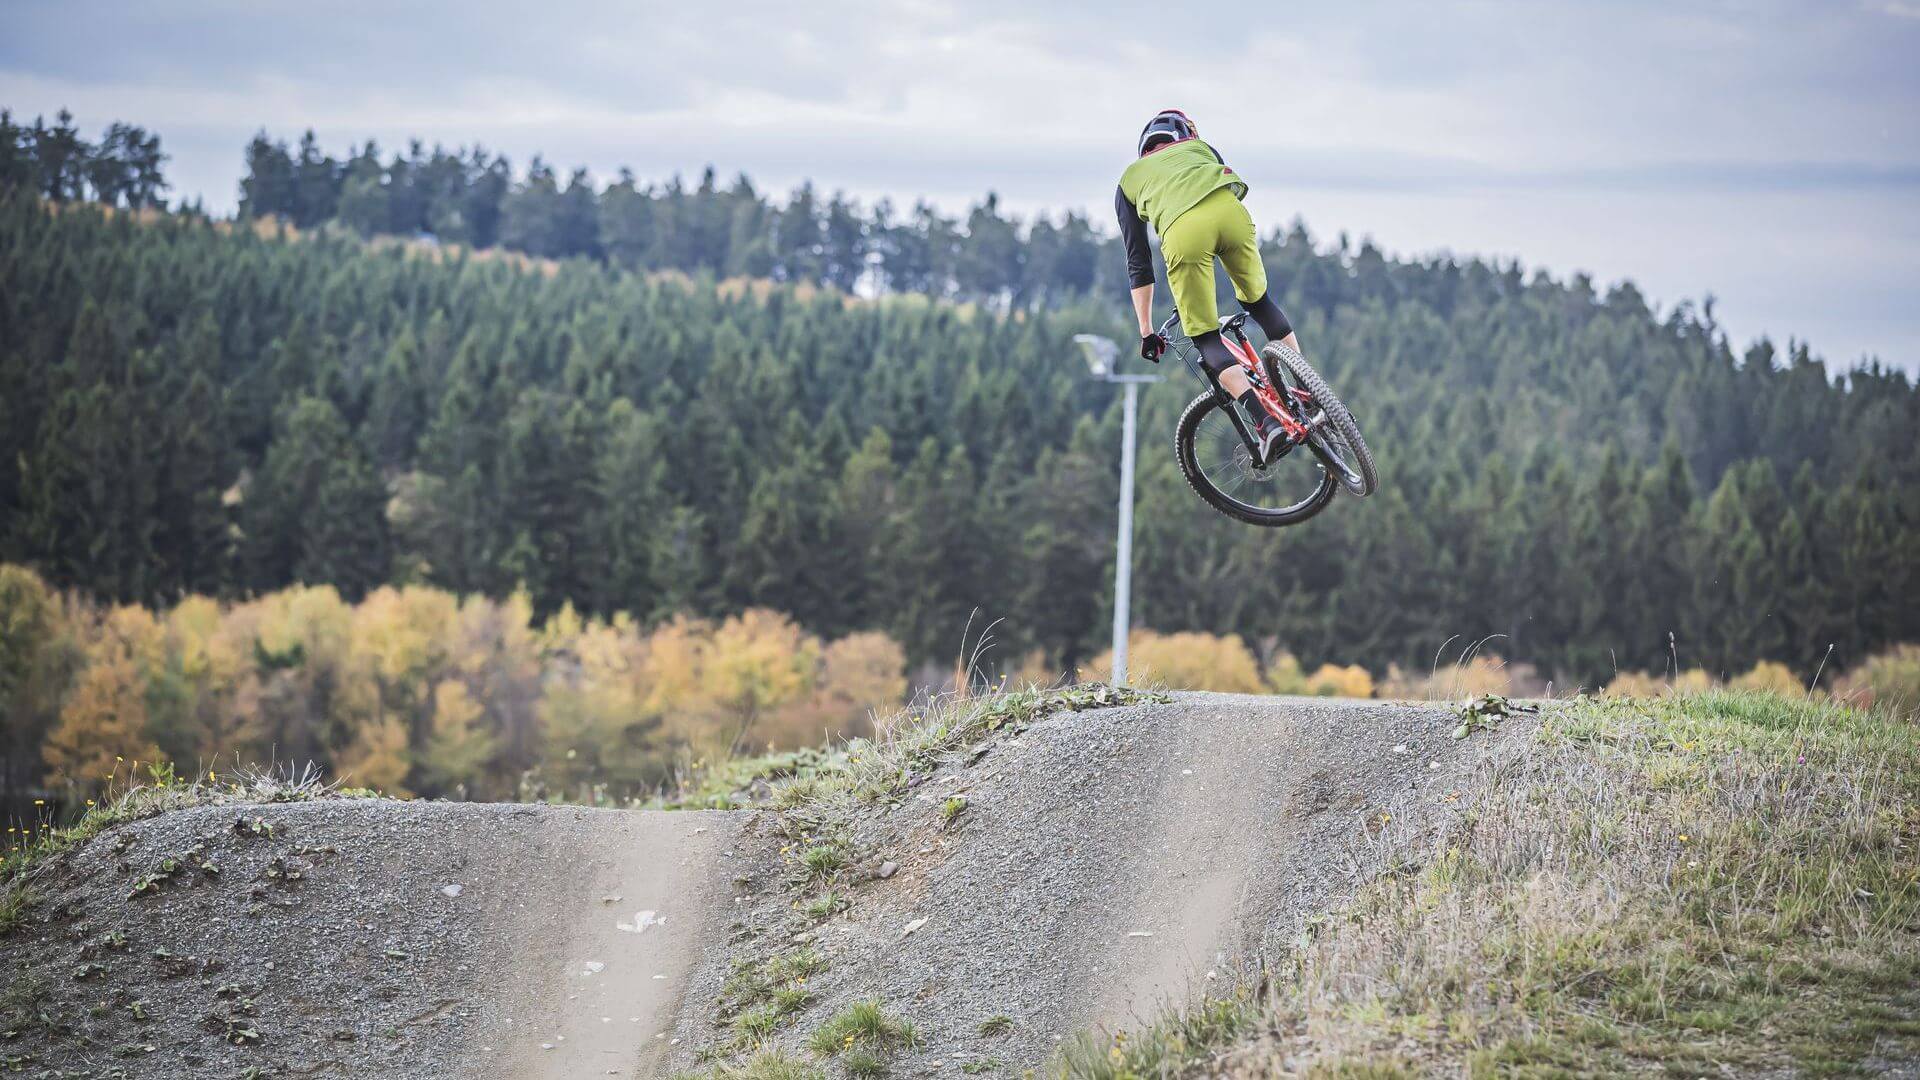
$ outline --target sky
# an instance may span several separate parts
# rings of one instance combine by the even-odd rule
[[[450,145],[481,143],[523,166],[532,155],[606,179],[627,165],[643,179],[741,173],[777,193],[804,179],[864,200],[925,198],[957,214],[990,190],[1022,215],[1082,208],[1110,230],[1111,192],[1143,122],[1161,107],[1181,107],[1252,186],[1247,201],[1264,231],[1301,218],[1320,241],[1369,238],[1392,255],[1510,257],[1562,277],[1585,271],[1602,286],[1628,278],[1663,309],[1709,296],[1737,349],[1759,337],[1805,340],[1837,370],[1869,358],[1920,373],[1920,0],[1445,0],[1247,5],[913,0],[689,3],[316,2],[0,0],[0,103],[23,119],[69,107],[90,137],[118,118],[161,134],[176,198],[201,198],[216,213],[235,207],[243,144],[260,129],[292,141],[310,127],[334,154],[370,137],[390,151],[414,137]]]

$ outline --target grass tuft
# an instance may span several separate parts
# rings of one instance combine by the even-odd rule
[[[917,1037],[911,1025],[886,1013],[878,999],[853,1002],[833,1016],[809,1038],[808,1046],[816,1053],[828,1057],[857,1049],[873,1052],[916,1045]]]

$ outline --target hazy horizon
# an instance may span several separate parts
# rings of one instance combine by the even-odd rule
[[[1630,279],[1662,310],[1710,296],[1736,350],[1762,336],[1806,341],[1838,371],[1871,357],[1920,372],[1920,308],[1909,295],[1920,271],[1920,3],[1707,2],[1685,11],[1629,0],[1565,9],[1464,0],[1413,10],[1370,4],[1235,26],[1237,57],[1219,67],[1168,62],[1145,5],[1057,6],[832,3],[803,18],[772,5],[715,12],[555,4],[534,21],[501,6],[397,10],[360,3],[298,13],[199,0],[159,11],[113,4],[84,43],[63,31],[70,14],[47,2],[18,5],[0,55],[0,103],[24,120],[68,106],[89,138],[118,118],[162,135],[175,201],[199,197],[214,212],[233,211],[245,142],[260,129],[293,142],[310,127],[336,156],[370,137],[389,155],[407,143],[484,144],[523,169],[536,153],[558,167],[587,166],[602,185],[624,165],[646,180],[746,173],[762,191],[784,192],[803,179],[864,201],[925,199],[954,213],[993,190],[1014,213],[1082,211],[1109,233],[1111,188],[1146,114],[1180,105],[1253,185],[1248,200],[1264,233],[1302,217],[1319,242],[1369,238],[1391,255],[1509,258],[1561,278],[1589,272],[1599,288]],[[1249,94],[1239,69],[1272,79],[1272,100]]]

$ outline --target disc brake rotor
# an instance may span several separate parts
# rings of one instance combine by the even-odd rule
[[[1235,474],[1247,481],[1259,484],[1272,484],[1276,478],[1278,472],[1270,467],[1261,467],[1255,464],[1252,451],[1242,443],[1233,446],[1231,464]]]

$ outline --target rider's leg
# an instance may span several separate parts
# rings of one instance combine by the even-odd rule
[[[1298,340],[1289,321],[1283,311],[1268,292],[1262,292],[1256,301],[1242,301],[1241,305],[1261,327],[1269,341],[1280,343],[1298,352],[1299,347]]]
[[[1231,218],[1223,223],[1218,248],[1218,255],[1232,282],[1237,300],[1261,327],[1269,341],[1276,341],[1298,351],[1299,345],[1290,323],[1270,294],[1266,272],[1260,256],[1254,223],[1242,204],[1235,201],[1231,208],[1224,208]]]
[[[1237,402],[1258,431],[1263,434],[1275,422],[1267,410],[1259,403],[1244,369],[1223,340],[1220,331],[1216,329],[1190,336],[1194,344],[1201,354],[1201,363],[1218,381],[1222,390]]]
[[[1161,237],[1162,256],[1166,264],[1168,281],[1185,332],[1201,353],[1203,366],[1217,379],[1223,391],[1242,405],[1252,423],[1264,435],[1274,421],[1255,398],[1245,372],[1220,337],[1215,294],[1214,259],[1223,242],[1234,242],[1239,236],[1238,222],[1246,213],[1227,188],[1215,191],[1169,225]],[[1251,237],[1251,221],[1247,218],[1246,231]]]

